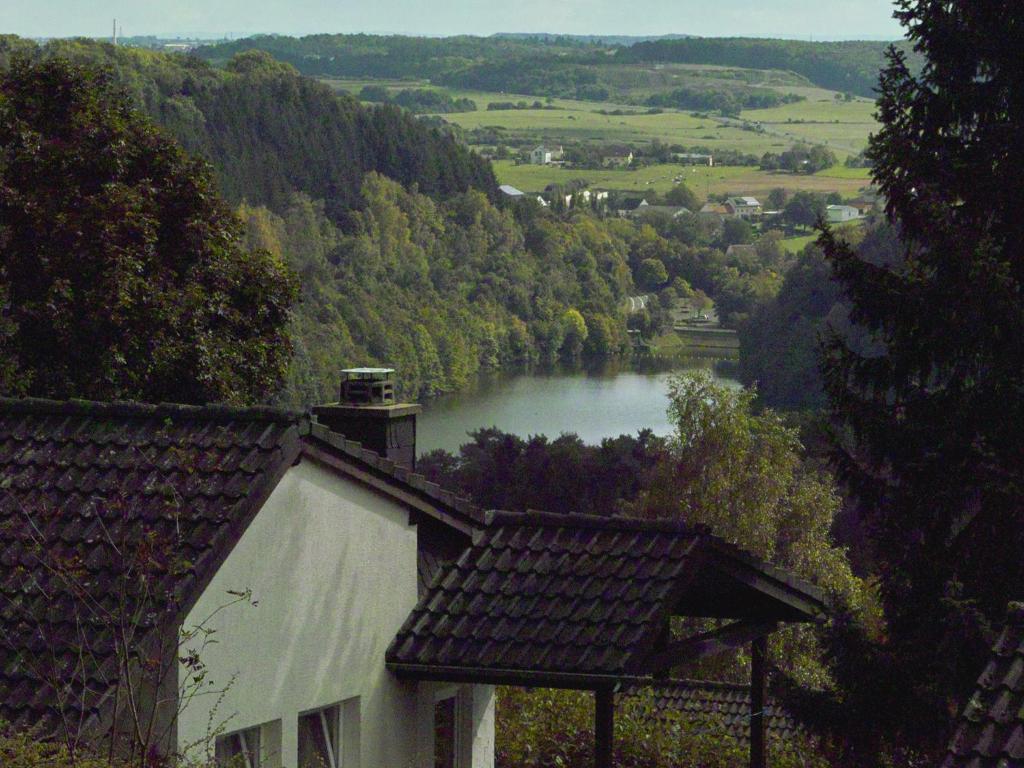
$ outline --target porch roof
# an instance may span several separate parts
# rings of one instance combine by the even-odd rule
[[[828,606],[821,590],[711,535],[706,529],[667,522],[574,515],[490,512],[485,527],[458,560],[441,571],[404,624],[387,653],[388,668],[400,676],[422,679],[594,689],[649,680],[681,662],[743,644],[772,631],[779,622],[812,622],[824,619]],[[734,620],[723,628],[684,640],[670,641],[667,624],[672,615]]]

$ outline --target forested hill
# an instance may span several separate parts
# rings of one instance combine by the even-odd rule
[[[873,97],[878,84],[879,72],[885,65],[885,52],[891,43],[868,41],[817,42],[770,39],[727,38],[689,38],[677,40],[662,40],[641,42],[618,51],[616,58],[619,62],[699,64],[749,68],[789,70],[805,77],[816,85],[833,90],[851,92],[861,96]],[[895,44],[905,52],[914,68],[919,67],[919,56],[913,52],[908,42]]]
[[[514,36],[430,38],[362,35],[313,35],[304,37],[262,36],[200,48],[197,55],[215,62],[226,62],[231,56],[249,49],[260,49],[312,76],[430,79],[434,84],[541,95],[599,99],[609,71],[625,66],[643,68],[652,63],[715,65],[763,70],[774,69],[795,72],[817,86],[872,97],[889,43],[868,41],[818,42],[746,38],[692,38],[651,40],[622,43],[558,36]],[[906,53],[915,69],[920,59],[906,42],[897,43]]]
[[[223,69],[190,57],[113,46],[83,40],[53,41],[40,48],[19,39],[0,38],[0,67],[13,48],[40,59],[59,55],[80,63],[93,63],[108,67],[142,107],[191,152],[206,157],[214,165],[224,197],[235,204],[244,200],[279,210],[286,207],[296,191],[325,202],[327,212],[336,220],[361,203],[360,191],[365,174],[376,171],[433,197],[447,197],[475,188],[494,198],[497,185],[489,163],[404,111],[394,106],[366,107],[345,95],[341,95],[256,51],[235,56]]]

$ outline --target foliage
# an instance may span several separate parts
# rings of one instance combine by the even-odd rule
[[[783,210],[783,217],[791,226],[809,228],[813,227],[823,220],[826,214],[826,202],[822,195],[802,190],[795,193],[786,204]]]
[[[362,88],[359,94],[359,100],[381,103],[392,103],[418,114],[424,113],[435,114],[477,111],[477,104],[468,98],[454,98],[443,92],[430,89],[403,89],[393,94],[387,89],[380,86],[369,85]]]
[[[656,258],[649,258],[641,262],[638,274],[638,283],[643,288],[651,290],[655,290],[666,284],[669,278],[665,266],[662,261]]]
[[[849,716],[899,750],[918,750],[935,761],[950,732],[949,718],[964,702],[982,665],[991,625],[1002,620],[1006,600],[1024,587],[1020,501],[1024,474],[1018,426],[1024,418],[1024,257],[1019,185],[1023,165],[1017,142],[1024,119],[1024,81],[1018,43],[1024,8],[1015,2],[957,3],[899,1],[897,14],[925,65],[917,76],[901,51],[893,51],[880,82],[879,116],[883,127],[872,139],[868,158],[903,247],[888,260],[861,255],[826,232],[821,242],[852,306],[851,317],[876,343],[864,351],[837,333],[828,339],[825,382],[833,412],[841,429],[836,446],[840,467],[874,528],[889,635],[887,644],[860,643],[861,653],[846,653],[845,696],[858,705]]]
[[[58,59],[35,66],[22,58],[0,77],[0,277],[5,293],[2,345],[6,364],[0,388],[7,394],[200,403],[209,401],[256,402],[271,396],[280,386],[291,347],[285,329],[295,286],[283,265],[263,251],[245,251],[239,242],[240,224],[214,192],[208,167],[188,156],[137,112],[105,75]]]
[[[14,731],[5,727],[0,722],[0,763],[6,768],[40,768],[44,766],[51,768],[128,768],[127,764],[117,759],[110,759],[93,755],[80,755],[70,754],[66,746],[59,742],[48,741],[31,733]]]
[[[681,206],[692,212],[696,212],[700,210],[701,204],[695,193],[684,183],[679,183],[666,193],[664,197],[666,205]]]
[[[357,364],[384,363],[399,369],[403,396],[424,395],[461,388],[478,369],[572,357],[582,352],[613,355],[626,345],[624,317],[615,309],[633,288],[627,259],[630,243],[618,233],[619,222],[608,224],[583,214],[568,222],[544,217],[518,224],[514,211],[497,209],[481,193],[471,192],[440,203],[372,173],[363,181],[361,210],[350,217],[351,232],[342,232],[326,216],[322,205],[297,195],[280,215],[251,205],[240,208],[251,243],[280,255],[300,277],[301,292],[292,327],[296,350],[282,400],[296,404],[322,403],[334,394],[339,369]]]
[[[603,439],[600,445],[587,445],[575,434],[564,434],[552,440],[540,434],[526,440],[493,428],[475,431],[455,456],[439,449],[418,459],[417,468],[431,480],[466,495],[482,507],[521,511],[536,509],[559,513],[577,512],[609,516],[622,510],[622,502],[635,499],[664,449],[664,441],[646,429],[637,435]]]
[[[264,52],[244,49],[220,71],[198,59],[76,39],[54,40],[31,51],[36,61],[62,57],[81,64],[103,67],[130,95],[133,101],[191,152],[212,162],[221,193],[232,203],[248,202],[282,210],[294,192],[300,191],[325,202],[327,212],[335,221],[344,222],[346,211],[358,204],[363,177],[374,170],[406,184],[416,183],[420,192],[441,198],[476,188],[495,198],[497,185],[489,164],[444,134],[394,105],[362,106],[348,94],[337,94],[314,80],[298,76],[294,67],[276,60]],[[5,42],[0,38],[0,64]]]
[[[588,693],[564,690],[499,688],[497,694],[497,718],[499,722],[495,755],[497,768],[586,768],[593,765],[593,696]],[[699,765],[708,768],[741,768],[749,763],[749,749],[726,732],[725,724],[719,717],[689,718],[678,712],[655,712],[650,697],[642,694],[619,699],[615,721],[613,765],[619,768],[669,768],[680,765]],[[771,737],[768,745],[772,765],[781,768],[823,768],[826,764],[807,737],[798,737],[786,743]]]
[[[637,511],[645,516],[707,525],[717,535],[826,589],[841,604],[862,615],[870,627],[877,627],[872,589],[852,572],[844,550],[832,544],[830,530],[839,507],[839,496],[831,476],[802,464],[798,434],[771,411],[753,414],[754,391],[732,389],[714,382],[707,374],[688,374],[671,380],[669,414],[675,429],[666,454],[653,471],[646,489],[636,504]],[[780,634],[789,646],[781,665],[804,683],[820,687],[829,683],[829,677],[814,639],[805,631],[788,628]]]

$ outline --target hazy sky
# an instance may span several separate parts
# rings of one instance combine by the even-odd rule
[[[893,39],[901,36],[899,27],[892,19],[892,0],[605,0],[159,0],[0,0],[0,32],[36,37],[83,35],[94,36],[108,35],[115,16],[125,35],[157,34],[164,35],[242,36],[257,33],[304,34],[322,32],[385,32],[428,35],[489,34],[496,32],[555,32],[585,34],[629,34],[642,35],[684,33],[706,36],[776,36],[806,39]]]

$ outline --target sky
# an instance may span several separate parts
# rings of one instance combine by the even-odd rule
[[[892,18],[893,0],[105,0],[0,0],[0,33],[12,33],[28,37],[109,36],[114,17],[126,36],[154,34],[164,36],[240,37],[260,33],[298,35],[316,33],[390,33],[419,35],[490,34],[497,32],[535,32],[631,35],[690,34],[704,36],[765,36],[821,40],[852,39],[894,39],[901,36],[898,24]]]

